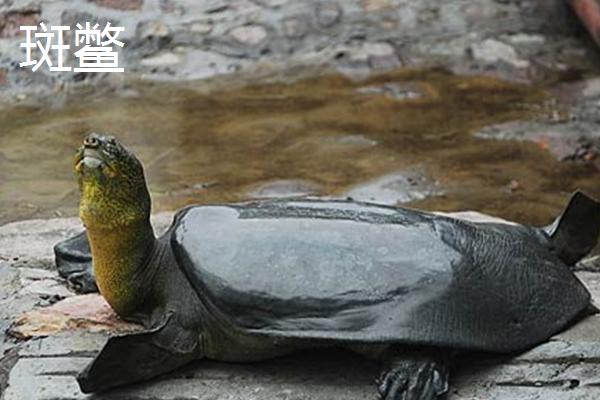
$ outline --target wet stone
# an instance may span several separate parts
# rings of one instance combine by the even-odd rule
[[[384,83],[383,85],[375,86],[367,86],[356,89],[356,92],[367,95],[384,95],[395,99],[404,100],[416,99],[424,97],[426,94],[421,85],[417,83],[409,82],[404,82],[402,83]]]
[[[600,140],[597,129],[585,123],[581,123],[577,126],[579,133],[569,124],[548,124],[513,121],[508,123],[493,125],[485,128],[476,133],[475,136],[486,139],[529,141],[536,143],[539,147],[552,153],[559,161],[593,162],[600,152]]]
[[[512,35],[508,36],[508,41],[515,45],[533,45],[538,46],[543,45],[546,41],[546,37],[540,34],[517,33]]]
[[[358,134],[352,135],[346,135],[340,136],[326,137],[322,139],[324,143],[331,144],[335,144],[345,146],[370,147],[377,145],[377,141],[371,139],[364,135]]]
[[[379,204],[394,205],[422,199],[432,196],[441,195],[443,192],[437,183],[430,178],[426,172],[419,167],[412,169],[389,174],[357,186],[351,189],[344,194],[345,197],[358,201],[374,202]]]

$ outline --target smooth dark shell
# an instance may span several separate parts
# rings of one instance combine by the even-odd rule
[[[231,323],[251,334],[325,341],[416,344],[504,352],[525,349],[546,339],[561,329],[590,304],[590,295],[565,264],[550,251],[546,236],[539,229],[516,225],[468,222],[414,210],[348,202],[298,201],[257,202],[238,205],[201,206],[188,208],[179,214],[170,233],[172,245],[178,262],[203,300]]]

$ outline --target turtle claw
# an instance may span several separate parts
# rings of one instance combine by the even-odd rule
[[[399,359],[392,362],[390,367],[383,372],[377,382],[379,397],[382,400],[435,400],[443,398],[447,392],[449,387],[448,382],[448,374],[445,367],[433,360],[429,359]]]
[[[98,292],[98,288],[93,274],[91,271],[85,270],[80,272],[75,272],[70,275],[66,278],[68,285],[77,293],[81,294]]]

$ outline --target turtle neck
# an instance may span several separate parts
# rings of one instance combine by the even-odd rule
[[[156,239],[149,221],[146,219],[141,221],[133,221],[126,225],[99,228],[91,226],[86,227],[91,249],[94,272],[99,290],[102,295],[119,316],[126,318],[135,312],[142,305],[145,295],[143,277],[149,273],[148,269],[157,243]]]

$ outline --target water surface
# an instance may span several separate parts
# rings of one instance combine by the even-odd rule
[[[534,143],[484,140],[473,137],[472,133],[487,125],[518,119],[544,118],[544,107],[549,97],[542,89],[499,81],[491,78],[454,76],[444,71],[397,71],[358,82],[336,75],[326,76],[289,83],[256,84],[248,87],[206,91],[202,83],[185,85],[134,83],[118,94],[84,95],[59,108],[21,106],[0,111],[0,223],[27,218],[76,215],[78,195],[72,171],[72,155],[85,134],[93,131],[113,134],[136,152],[145,166],[155,211],[176,209],[186,204],[237,201],[249,198],[261,184],[281,180],[291,180],[310,183],[317,195],[329,196],[342,195],[356,185],[390,173],[420,165],[438,182],[444,193],[409,205],[442,210],[474,209],[523,222],[546,223],[563,207],[568,192],[580,187],[599,197],[598,172],[593,165],[559,162]],[[509,190],[511,181],[519,182],[516,190]]]

